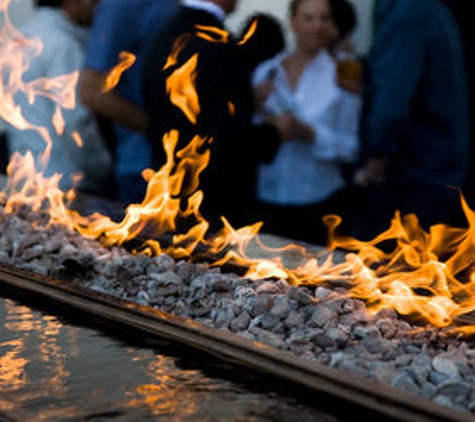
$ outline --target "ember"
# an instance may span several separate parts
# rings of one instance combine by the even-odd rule
[[[362,375],[464,411],[475,412],[475,353],[468,345],[468,335],[473,333],[474,325],[462,325],[460,321],[474,311],[473,238],[471,226],[475,223],[474,213],[461,201],[471,228],[464,230],[435,225],[428,234],[420,228],[415,216],[395,216],[388,230],[369,242],[340,237],[337,231],[340,218],[329,215],[326,220],[333,237],[328,249],[315,254],[311,248],[290,244],[278,248],[265,245],[266,236],[259,233],[263,223],[237,229],[230,226],[223,216],[223,230],[211,236],[199,210],[203,194],[199,189],[199,175],[208,163],[209,155],[199,153],[201,145],[211,140],[196,137],[190,145],[176,152],[177,134],[172,131],[163,140],[168,162],[158,171],[147,170],[143,173],[149,187],[142,203],[129,205],[121,222],[97,213],[85,217],[70,206],[75,192],[62,192],[58,186],[61,175],[45,178],[30,155],[16,155],[9,165],[6,186],[0,197],[0,262],[61,279],[201,322],[207,326],[227,330],[290,352],[303,359],[314,360],[348,372]],[[57,100],[59,117],[61,107],[71,107],[77,75],[24,85],[20,76],[28,61],[28,57],[16,57],[14,43],[0,41],[1,72],[5,76],[0,87],[0,113],[3,118],[20,128],[32,128],[12,101],[15,90],[23,90],[32,96],[47,95]],[[185,67],[178,69],[167,82],[170,95],[192,122],[199,112],[199,100],[193,85],[195,64],[191,59]],[[178,200],[185,175],[193,181],[186,209],[181,209]],[[134,62],[132,57],[125,55],[104,89],[110,89],[124,70]],[[208,36],[211,42],[230,42],[224,34],[213,34],[203,27],[203,37]],[[6,33],[18,41],[27,42],[6,21]],[[246,270],[245,274],[225,273],[224,267],[231,264]],[[127,251],[122,245],[145,238],[135,250]],[[42,134],[48,146],[53,136],[40,128],[33,128]],[[380,246],[389,241],[395,245],[389,252]],[[200,262],[203,248],[210,263]],[[182,232],[178,221],[190,222]],[[3,3],[0,9],[5,15],[9,1]],[[157,239],[169,236],[166,243]],[[292,263],[284,261],[291,255]]]

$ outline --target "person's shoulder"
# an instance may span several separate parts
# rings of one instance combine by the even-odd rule
[[[100,9],[114,10],[118,9],[127,10],[133,8],[135,4],[135,2],[130,0],[101,0],[97,5],[96,7]]]
[[[149,11],[154,9],[162,11],[163,14],[169,10],[177,10],[179,3],[177,0],[102,0],[96,5],[97,10],[110,13],[128,13],[131,17],[134,15],[139,15],[145,11]]]
[[[156,4],[151,0],[101,0],[97,5],[95,11],[95,16],[105,19],[107,17],[113,20],[120,20],[125,17],[129,20],[141,15],[141,11],[145,5]]]
[[[419,40],[422,34],[429,33],[433,25],[432,6],[434,4],[432,0],[416,0],[387,0],[380,3],[379,13],[378,17],[380,20],[377,33],[384,37],[388,35],[401,34],[412,34]]]
[[[54,31],[56,26],[58,25],[58,21],[62,20],[64,15],[62,15],[58,9],[43,7],[38,7],[35,11],[30,18],[18,27],[19,31],[24,34],[28,32],[37,32],[39,28],[46,31],[50,30]]]
[[[134,2],[126,0],[102,0],[96,5],[95,12],[96,17],[99,16],[109,15],[113,16],[120,15],[125,15],[131,12],[133,9]]]
[[[286,53],[279,53],[274,56],[268,59],[261,62],[256,68],[256,73],[259,72],[264,72],[272,68],[279,66],[286,55]]]
[[[420,23],[421,21],[425,21],[430,17],[434,7],[441,6],[438,0],[435,1],[431,0],[420,0],[416,1],[412,0],[398,0],[395,2],[394,11],[398,16],[401,21],[404,21],[409,24]]]
[[[38,38],[42,44],[44,49],[52,48],[53,49],[69,43],[70,40],[69,33],[65,28],[70,25],[63,14],[56,10],[45,10],[39,10],[25,23],[19,27],[19,30],[22,35],[27,38]]]

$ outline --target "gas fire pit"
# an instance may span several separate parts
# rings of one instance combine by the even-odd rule
[[[319,285],[296,285],[282,278],[250,278],[227,271],[225,267],[176,258],[164,253],[154,256],[133,253],[122,247],[105,245],[95,239],[88,239],[64,226],[49,223],[49,218],[24,206],[10,214],[0,207],[0,264],[0,278],[8,285],[51,297],[89,312],[96,312],[138,329],[169,337],[272,374],[380,412],[397,420],[470,420],[475,408],[475,353],[468,337],[447,328],[438,328],[400,315],[393,309],[383,309],[376,313],[369,312],[363,300],[354,298],[340,280],[327,280]],[[312,251],[321,263],[327,262],[328,252],[316,247]],[[262,242],[275,245],[289,242],[261,234]],[[295,258],[292,248],[282,252],[288,262]]]
[[[337,398],[343,402],[373,410],[381,416],[403,421],[471,421],[475,412],[475,353],[472,336],[475,331],[475,271],[473,230],[436,226],[428,234],[419,227],[416,216],[395,216],[387,231],[368,243],[338,235],[339,216],[326,216],[331,241],[327,249],[296,244],[261,234],[262,222],[236,229],[223,217],[223,230],[208,234],[209,225],[199,212],[203,194],[198,180],[210,157],[200,152],[208,140],[198,136],[177,152],[179,132],[172,130],[161,140],[168,160],[160,170],[144,170],[148,190],[142,203],[120,209],[97,199],[75,197],[73,192],[62,192],[53,178],[45,177],[31,153],[13,156],[8,167],[8,176],[0,193],[0,280],[4,285],[47,297],[148,333],[166,336]],[[185,93],[196,100],[193,61],[183,69],[177,69],[170,77],[167,89],[179,105]],[[2,88],[3,119],[20,128],[27,126],[14,102],[15,90],[24,89],[21,84]],[[185,114],[195,122],[200,110],[196,103]],[[67,85],[58,95],[74,98],[75,87]],[[462,201],[469,222],[475,221],[474,214]],[[21,73],[29,58],[20,57]],[[82,212],[92,202],[95,213]],[[185,180],[192,186],[183,198]],[[10,0],[0,6],[0,11],[5,14]],[[224,32],[219,42],[231,42]],[[47,145],[54,135],[44,137]],[[19,76],[7,80],[20,82]],[[32,94],[48,96],[46,91]]]

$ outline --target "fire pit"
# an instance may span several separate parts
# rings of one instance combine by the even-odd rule
[[[236,230],[223,218],[222,231],[208,234],[209,223],[199,213],[203,193],[199,189],[199,175],[208,158],[199,152],[203,139],[196,137],[193,143],[176,152],[178,133],[172,131],[162,139],[169,160],[161,169],[144,171],[144,177],[148,184],[146,196],[141,204],[130,204],[125,210],[109,209],[116,216],[112,219],[103,204],[92,213],[84,213],[76,207],[88,201],[74,199],[75,192],[61,192],[56,178],[47,178],[36,167],[32,154],[15,155],[9,164],[8,177],[0,194],[0,260],[3,281],[12,286],[47,295],[88,312],[95,312],[137,328],[183,341],[294,382],[301,383],[354,404],[358,402],[386,416],[401,420],[470,420],[475,412],[475,352],[472,347],[475,275],[473,230],[436,226],[428,234],[419,227],[416,216],[395,216],[388,230],[369,242],[338,236],[338,216],[326,216],[331,239],[327,249],[299,245],[283,240],[276,246],[276,239],[260,233],[262,222]],[[191,73],[180,72],[170,80],[170,96],[193,91]],[[180,198],[181,188],[185,175],[196,187],[184,205]],[[462,201],[468,222],[475,221],[473,212]],[[184,82],[192,85],[182,90]],[[12,96],[4,100],[10,105]]]

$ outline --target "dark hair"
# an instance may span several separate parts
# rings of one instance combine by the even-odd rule
[[[36,0],[36,4],[39,8],[40,6],[42,7],[46,6],[51,7],[61,7],[61,6],[64,1],[65,0]]]
[[[289,12],[291,17],[295,17],[295,16],[300,5],[303,1],[307,1],[305,0],[292,0],[289,5]]]
[[[327,0],[330,7],[333,20],[338,28],[342,39],[351,33],[355,28],[357,24],[357,17],[355,9],[352,3],[347,0]],[[289,12],[291,17],[295,16],[299,7],[305,0],[291,0],[289,7]]]
[[[241,31],[240,36],[243,37],[255,22],[257,25],[255,31],[251,37],[243,47],[248,53],[248,59],[252,62],[254,66],[263,61],[269,59],[282,51],[285,47],[285,37],[282,25],[278,19],[269,13],[261,12],[257,12],[249,17]]]
[[[340,38],[343,39],[353,32],[357,24],[357,15],[355,9],[353,5],[350,1],[346,0],[328,0],[330,7],[333,20],[339,31]]]

